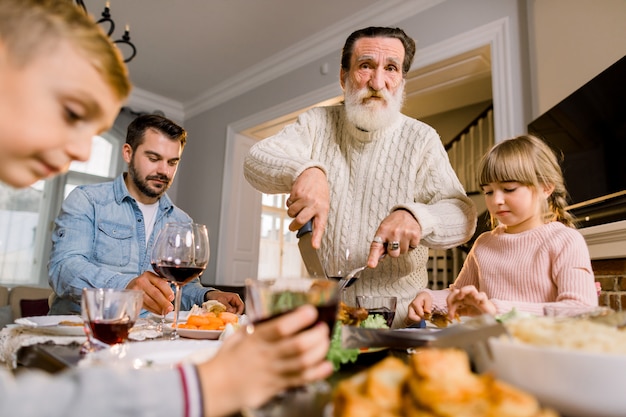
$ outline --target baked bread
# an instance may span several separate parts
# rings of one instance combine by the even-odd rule
[[[559,417],[555,411],[542,408],[533,396],[510,385],[496,379],[490,374],[475,375],[471,370],[469,358],[464,350],[450,348],[446,349],[420,348],[411,356],[408,365],[398,358],[388,357],[368,369],[340,382],[336,388],[333,399],[335,417]]]
[[[336,388],[334,396],[334,415],[346,417],[395,417],[399,416],[402,400],[405,381],[409,374],[409,369],[402,360],[395,357],[387,357],[367,370],[361,372],[348,379],[341,381]]]

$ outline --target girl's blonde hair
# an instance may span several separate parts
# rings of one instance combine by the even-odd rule
[[[493,182],[517,182],[538,190],[540,186],[553,186],[554,190],[548,198],[544,213],[544,222],[558,221],[569,227],[575,227],[574,217],[566,211],[568,197],[561,168],[555,152],[543,140],[531,135],[522,135],[496,144],[481,160],[478,180],[481,187]],[[496,220],[492,217],[492,226],[497,225]]]
[[[59,42],[66,40],[77,48],[101,75],[121,102],[129,95],[131,88],[127,70],[120,52],[110,39],[97,24],[70,0],[0,0],[0,41],[10,54],[12,64],[23,68],[34,58],[44,53],[50,53]]]

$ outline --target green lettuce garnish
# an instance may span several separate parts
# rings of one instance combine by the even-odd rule
[[[339,370],[342,364],[353,363],[357,360],[360,350],[359,348],[351,349],[346,349],[341,347],[343,323],[337,322],[334,327],[327,358],[333,365],[335,371]],[[382,315],[375,314],[369,316],[361,322],[360,327],[369,328],[388,328],[386,321]]]
[[[335,371],[339,370],[342,364],[351,363],[355,363],[360,351],[359,349],[345,349],[341,347],[342,333],[343,324],[337,322],[334,327],[329,350],[327,354],[327,358],[333,365]]]
[[[360,327],[367,328],[388,328],[387,322],[383,316],[379,314],[372,314],[374,315],[369,315],[366,319],[361,322]]]

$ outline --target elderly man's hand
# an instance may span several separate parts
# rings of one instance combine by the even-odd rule
[[[301,173],[292,186],[291,193],[287,201],[287,205],[288,209],[287,214],[295,219],[289,225],[290,231],[295,231],[299,229],[311,219],[313,219],[313,225],[312,246],[316,249],[320,247],[323,234],[326,227],[329,209],[329,186],[325,173],[320,169],[315,167],[307,169]]]
[[[397,257],[417,247],[421,240],[421,227],[419,223],[410,212],[401,209],[394,211],[383,220],[377,230],[370,247],[370,251],[367,264],[371,268],[375,268],[382,254],[386,252],[392,257]]]

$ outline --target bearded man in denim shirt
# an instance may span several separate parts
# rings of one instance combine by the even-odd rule
[[[186,141],[187,132],[169,119],[156,115],[143,115],[136,118],[129,126],[122,153],[129,169],[111,182],[77,187],[68,195],[55,222],[55,229],[52,237],[53,245],[49,265],[49,282],[56,294],[49,314],[65,314],[80,313],[81,292],[84,287],[99,288],[138,289],[144,291],[144,308],[156,314],[166,314],[173,310],[174,294],[169,283],[154,273],[150,264],[152,247],[161,228],[168,222],[192,222],[191,217],[174,205],[165,192],[173,181]],[[244,304],[237,294],[225,292],[202,286],[198,278],[183,287],[181,309],[186,310],[209,299],[220,301],[230,312],[243,313]]]

